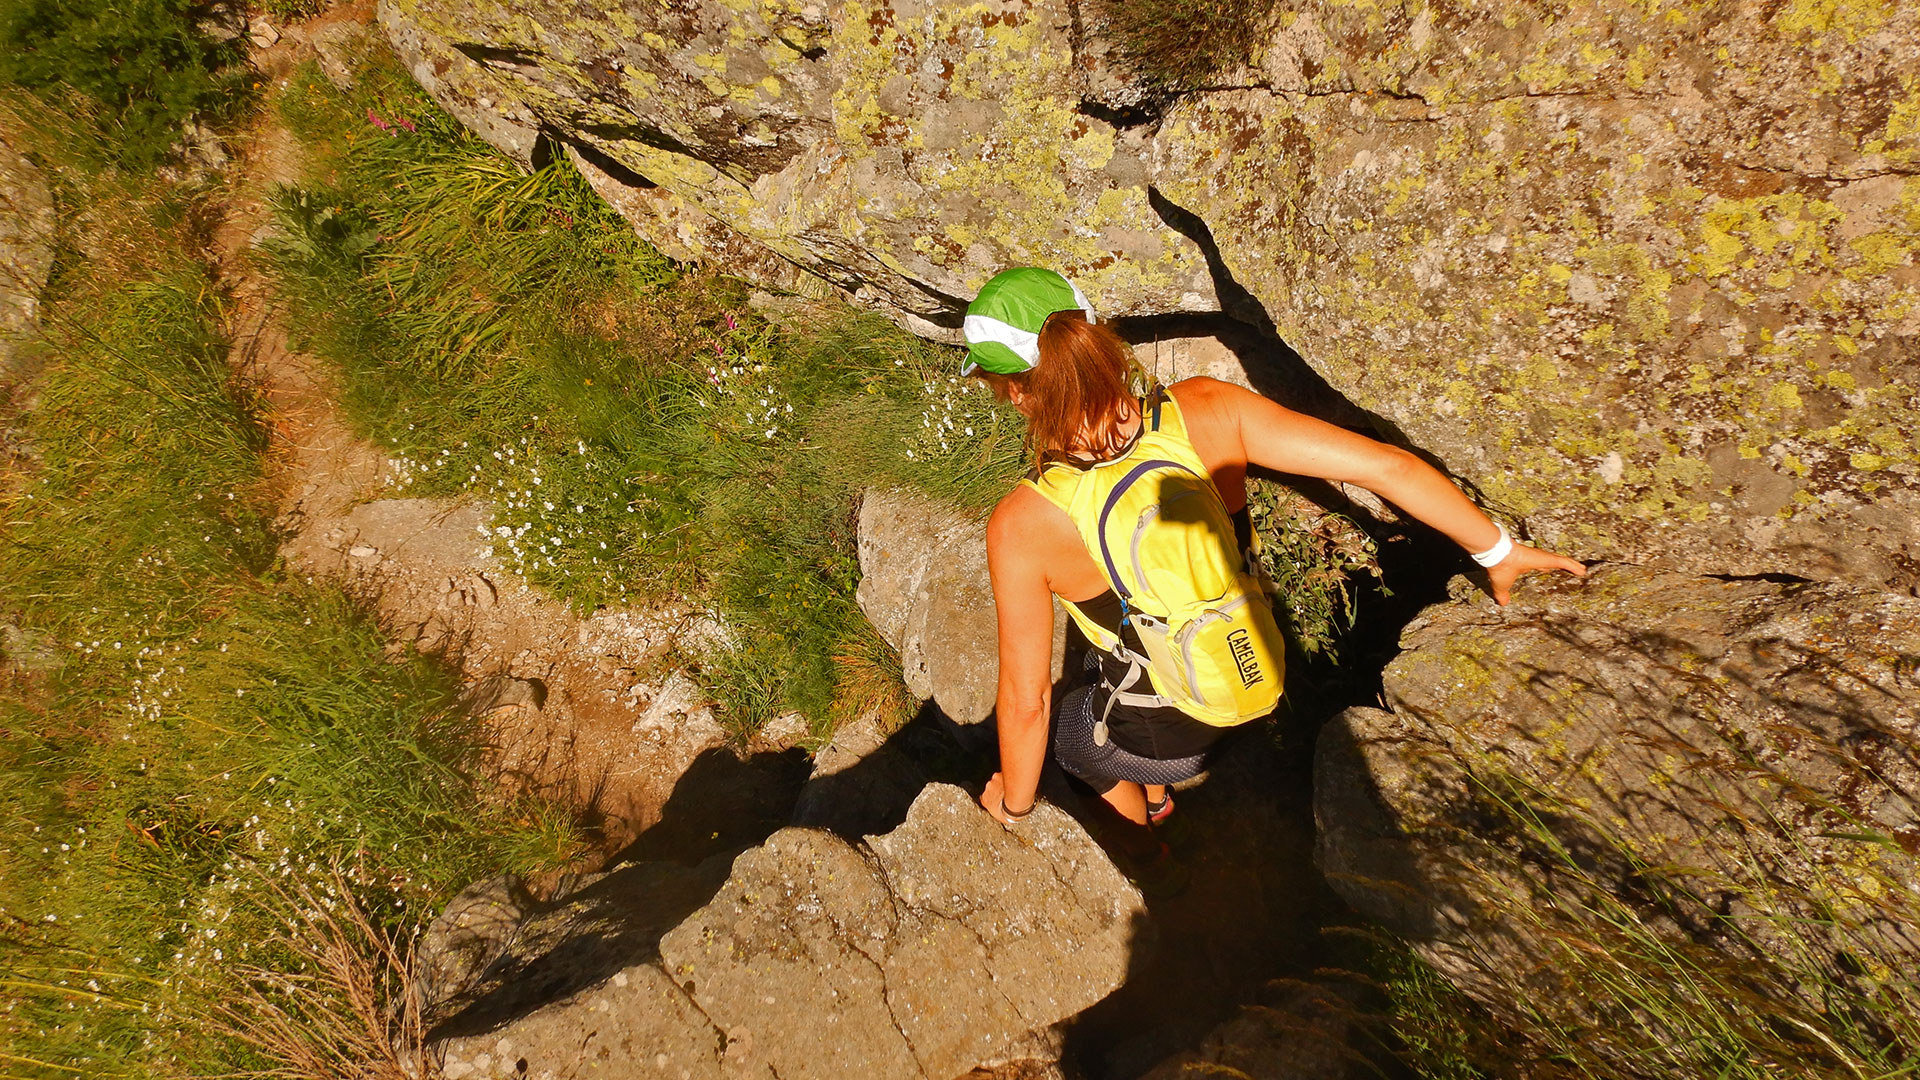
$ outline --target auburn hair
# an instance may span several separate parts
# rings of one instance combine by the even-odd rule
[[[1022,410],[1028,419],[1026,446],[1037,469],[1075,453],[1107,458],[1122,452],[1128,440],[1121,425],[1137,411],[1137,383],[1146,381],[1129,346],[1107,325],[1088,322],[1080,310],[1064,310],[1049,315],[1038,336],[1038,362],[1032,370],[1010,375],[979,371],[1001,400],[1009,400],[1011,388],[1018,387],[1023,399]]]

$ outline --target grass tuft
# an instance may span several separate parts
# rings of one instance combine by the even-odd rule
[[[1456,952],[1491,1011],[1462,1006],[1424,965],[1402,953],[1384,975],[1396,1012],[1393,1024],[1402,1055],[1424,1076],[1502,1075],[1523,1064],[1526,1076],[1580,1078],[1704,1076],[1758,1080],[1769,1077],[1892,1078],[1920,1070],[1920,984],[1913,962],[1920,898],[1912,888],[1912,856],[1895,837],[1778,771],[1737,740],[1722,748],[1748,771],[1742,781],[1765,784],[1772,805],[1760,814],[1737,792],[1703,804],[1702,812],[1717,816],[1715,853],[1684,865],[1649,859],[1641,842],[1621,833],[1606,806],[1524,776],[1494,753],[1444,753],[1426,766],[1460,778],[1470,801],[1438,827],[1448,856],[1440,884],[1449,895],[1474,897],[1481,914],[1455,936],[1463,943],[1486,942],[1499,947]],[[1901,799],[1853,748],[1829,744],[1813,769],[1868,806],[1875,792]]]
[[[1100,0],[1095,8],[1124,59],[1140,76],[1163,89],[1175,91],[1204,87],[1220,76],[1254,63],[1274,32],[1281,9],[1273,0]]]
[[[259,883],[277,916],[265,942],[281,964],[246,964],[235,969],[236,993],[213,1006],[212,1025],[237,1044],[276,1064],[269,1075],[297,1080],[432,1080],[442,1074],[426,1040],[425,1002],[415,972],[413,943],[360,901],[351,876],[332,867],[325,876],[288,887],[268,878]]]

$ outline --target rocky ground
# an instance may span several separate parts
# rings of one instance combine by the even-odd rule
[[[732,752],[692,683],[667,660],[674,641],[715,631],[696,610],[571,612],[497,566],[479,539],[488,508],[471,502],[396,497],[396,464],[344,428],[315,362],[289,349],[283,315],[247,253],[269,222],[260,196],[299,167],[289,134],[264,119],[242,149],[219,242],[234,303],[235,362],[273,401],[289,560],[352,585],[403,647],[447,655],[487,723],[501,780],[562,796],[600,821],[607,872],[541,904],[509,883],[484,883],[434,927],[449,1075],[810,1075],[1170,1076],[1332,1077],[1353,1066],[1351,997],[1321,984],[1270,981],[1314,966],[1313,930],[1336,906],[1309,854],[1316,840],[1333,887],[1495,1008],[1538,940],[1445,868],[1465,859],[1551,899],[1565,884],[1537,867],[1461,853],[1488,842],[1464,772],[1500,755],[1520,781],[1632,808],[1602,822],[1623,843],[1561,832],[1603,856],[1681,862],[1739,806],[1776,827],[1781,852],[1822,851],[1811,863],[1759,852],[1776,879],[1805,867],[1811,896],[1855,872],[1862,822],[1889,836],[1887,881],[1911,876],[1913,644],[1911,450],[1898,431],[1913,394],[1890,358],[1910,352],[1911,318],[1888,315],[1845,335],[1812,330],[1792,296],[1754,331],[1707,301],[1772,264],[1711,265],[1749,240],[1761,262],[1843,226],[1815,204],[1913,181],[1833,175],[1805,198],[1707,184],[1647,264],[1612,242],[1569,253],[1545,239],[1592,229],[1475,227],[1412,258],[1409,280],[1333,295],[1367,273],[1285,274],[1339,258],[1410,255],[1343,238],[1342,223],[1399,213],[1341,193],[1389,166],[1424,182],[1426,153],[1466,154],[1449,134],[1491,108],[1501,115],[1482,143],[1585,130],[1604,151],[1568,175],[1597,176],[1641,155],[1641,127],[1540,99],[1413,109],[1344,84],[1294,102],[1247,89],[1185,101],[1154,136],[1063,114],[1064,83],[992,103],[944,100],[916,137],[945,143],[1019,113],[1078,126],[1062,198],[1034,207],[1063,219],[1162,170],[1205,213],[1304,190],[1305,224],[1214,241],[1160,192],[1114,198],[1100,281],[1125,311],[1223,308],[1222,313],[1126,321],[1155,373],[1230,376],[1321,415],[1406,436],[1488,488],[1478,493],[1582,555],[1638,559],[1578,582],[1528,583],[1504,612],[1460,589],[1409,627],[1376,710],[1348,710],[1328,732],[1315,767],[1251,744],[1180,798],[1194,880],[1180,896],[1139,897],[1097,852],[1098,823],[1058,814],[1025,839],[989,828],[958,787],[981,776],[993,661],[976,523],[890,495],[870,497],[861,520],[862,606],[905,659],[908,686],[938,707],[898,734],[855,724],[812,761],[775,738],[748,755]],[[635,84],[634,50],[579,86],[541,50],[592,28],[561,15],[500,25],[460,1],[393,0],[384,28],[442,104],[507,152],[527,159],[543,121],[635,226],[752,278],[767,244],[839,285],[924,333],[994,249],[922,253],[943,289],[898,290],[885,228],[849,238],[776,215],[753,217],[753,242],[696,208],[748,175],[817,175],[811,127],[866,141],[850,184],[890,189],[901,132],[859,126],[939,88],[863,87],[888,71],[884,59],[828,94],[819,63],[860,64],[867,31],[810,7],[762,37],[798,51],[765,100],[735,109],[748,127],[800,108],[784,128],[676,129],[673,144],[730,169],[691,170],[658,139],[611,139],[565,125],[560,105]],[[1397,357],[1428,335],[1472,340],[1414,292],[1483,280],[1452,306],[1484,311],[1480,350],[1493,358],[1542,327],[1583,338],[1546,359],[1372,364],[1355,376],[1347,350]],[[1855,229],[1831,287],[1878,299],[1911,295],[1911,256]],[[286,32],[257,58],[271,78],[335,46],[372,14],[363,4]],[[1789,327],[1834,347],[1785,376],[1726,381]],[[1579,364],[1612,364],[1614,322],[1646,346],[1649,375],[1594,382]],[[866,206],[916,236],[964,231],[938,199],[890,208]],[[1225,131],[1265,167],[1319,171],[1252,180],[1199,159]],[[1254,348],[1194,344],[1175,324],[1231,314]],[[1558,189],[1531,190],[1515,164],[1501,205],[1586,205]],[[1317,350],[1322,382],[1273,333],[1284,315]],[[1352,107],[1354,132],[1326,119],[1315,144],[1295,113]],[[1893,920],[1875,955],[1911,958],[1910,921]],[[1765,793],[1785,786],[1820,811],[1788,820]],[[687,51],[731,24],[698,4]],[[1451,223],[1452,187],[1408,186]],[[1057,931],[1088,945],[1037,959],[1035,941]],[[1734,21],[1783,50],[1799,30]],[[1007,33],[1040,34],[1051,56],[1069,47],[1010,14]],[[1797,240],[1762,244],[1735,211]],[[1073,814],[1089,805],[1058,782],[1048,798]],[[1630,904],[1638,874],[1595,888]],[[1237,285],[1227,262],[1280,267]],[[1116,88],[1108,73],[1077,89],[1091,102]],[[1157,278],[1118,280],[1161,250]],[[1755,175],[1798,175],[1802,162],[1762,162]],[[1388,120],[1418,135],[1393,156]],[[1044,64],[992,77],[1025,88]],[[1141,212],[1197,244],[1198,260]],[[1571,154],[1557,134],[1534,157]],[[1531,465],[1520,448],[1558,439]],[[1876,222],[1891,194],[1854,215]]]
[[[894,735],[857,723],[814,761],[774,734],[742,752],[730,747],[695,683],[673,663],[674,645],[717,632],[711,618],[694,608],[608,609],[583,617],[499,565],[482,536],[490,508],[469,499],[404,497],[395,481],[405,468],[347,427],[322,362],[304,353],[254,249],[272,228],[267,191],[300,178],[300,146],[270,115],[237,139],[215,244],[228,288],[235,371],[260,384],[271,407],[284,554],[298,570],[344,582],[376,612],[393,645],[447,657],[467,682],[466,703],[483,719],[500,788],[558,795],[597,825],[596,874],[537,884],[479,882],[436,923],[422,976],[439,999],[448,1075],[585,1075],[667,1062],[696,1074],[856,1075],[898,1058],[888,1075],[1060,1076],[1064,1055],[1074,1076],[1138,1076],[1162,1062],[1238,1060],[1246,1039],[1171,1056],[1253,1000],[1276,971],[1309,969],[1324,891],[1306,882],[1311,838],[1304,776],[1283,791],[1272,748],[1257,738],[1203,789],[1182,795],[1183,813],[1207,839],[1183,852],[1194,883],[1177,898],[1142,899],[1071,816],[1054,813],[1033,835],[1006,836],[942,779],[977,782],[993,663],[970,648],[931,665],[909,645],[910,683],[947,710]],[[370,14],[352,5],[256,40],[255,64],[273,80],[315,57],[330,77],[348,77],[337,56]],[[1142,361],[1172,377],[1199,371],[1248,381],[1233,348],[1184,325],[1145,329]],[[878,621],[925,639],[926,581],[898,569],[871,574],[865,604]],[[913,566],[954,560],[922,547],[925,520],[886,501]],[[938,535],[966,550],[979,549],[978,522],[948,516]],[[931,591],[949,609],[978,590],[954,592],[951,572]],[[715,934],[741,936],[715,963]],[[954,1005],[970,985],[985,989],[975,1006]],[[1084,926],[1059,921],[1097,910],[1106,914]],[[806,823],[753,847],[788,819]],[[1083,800],[1060,786],[1056,801],[1080,809]],[[753,954],[795,958],[763,970]],[[770,891],[781,903],[753,908]]]

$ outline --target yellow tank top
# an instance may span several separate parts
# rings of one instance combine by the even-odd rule
[[[1053,463],[1025,482],[1068,515],[1121,603],[1123,623],[1133,626],[1142,652],[1134,653],[1117,633],[1089,617],[1077,604],[1062,600],[1070,616],[1095,647],[1130,660],[1150,677],[1155,695],[1129,695],[1144,705],[1151,697],[1215,726],[1230,726],[1266,713],[1277,702],[1283,677],[1284,647],[1260,578],[1249,571],[1217,489],[1191,441],[1181,410],[1173,398],[1159,391],[1142,403],[1142,430],[1132,446],[1114,459],[1084,465]]]

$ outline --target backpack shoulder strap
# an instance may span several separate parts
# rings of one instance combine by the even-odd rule
[[[1109,518],[1128,489],[1144,475],[1157,469],[1172,468],[1191,473],[1191,469],[1179,462],[1165,459],[1149,458],[1133,465],[1128,471],[1109,491],[1096,523],[1094,534],[1099,544],[1099,549],[1109,581],[1123,602],[1131,600],[1132,594],[1119,572],[1110,546],[1107,541],[1107,526]]]

